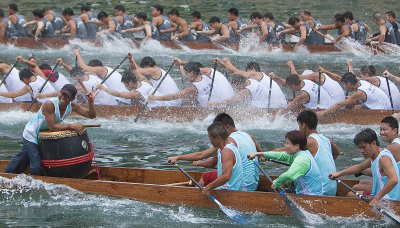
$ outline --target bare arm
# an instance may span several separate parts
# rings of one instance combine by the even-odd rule
[[[233,96],[225,100],[214,102],[211,101],[207,102],[207,106],[214,106],[218,107],[219,106],[223,106],[231,104],[234,104],[246,99],[252,96],[249,90],[248,89],[244,89],[240,91]]]
[[[287,64],[290,69],[290,74],[295,74],[299,75],[297,72],[295,67],[293,61],[288,61]]]
[[[184,155],[175,156],[171,157],[168,157],[168,161],[171,161],[171,163],[174,163],[179,160],[192,161],[196,161],[200,160],[213,156],[217,155],[217,148],[213,147],[210,148],[200,152],[196,152]]]
[[[210,158],[210,159],[198,161],[197,162],[193,162],[196,166],[200,166],[206,168],[215,168],[217,166],[218,160],[217,156],[216,155]]]
[[[188,98],[197,96],[197,90],[195,86],[193,85],[189,85],[189,86],[182,90],[176,93],[162,96],[158,96],[152,95],[149,96],[149,100],[153,100],[166,101],[174,100],[182,98]]]
[[[367,159],[360,164],[354,165],[348,168],[341,171],[337,172],[330,173],[330,178],[332,179],[336,177],[336,178],[342,176],[348,175],[357,174],[365,170],[366,169],[371,167],[371,159]]]
[[[338,146],[330,139],[329,139],[331,144],[332,154],[334,160],[336,160],[339,155],[340,157],[340,150]]]
[[[25,86],[19,90],[10,92],[0,92],[0,96],[8,98],[15,98],[31,92],[31,90],[29,86],[27,85]]]
[[[327,74],[330,78],[334,80],[334,81],[341,82],[341,76],[332,72],[330,72],[326,70],[320,66],[318,67],[318,71],[320,71],[322,73]]]
[[[296,43],[295,48],[295,49],[299,46],[303,44],[306,39],[306,34],[307,32],[305,26],[300,26],[300,38],[298,42]]]
[[[361,91],[356,91],[358,92],[353,93],[350,97],[340,102],[339,102],[327,109],[322,111],[319,111],[317,114],[320,116],[328,115],[327,114],[339,109],[342,107],[352,105],[358,104],[360,100],[365,100],[366,98],[366,97],[365,93]]]
[[[286,87],[286,80],[282,78],[281,78],[278,76],[273,72],[271,72],[268,76],[270,77],[281,86],[284,87]]]
[[[5,33],[7,25],[3,22],[0,22],[0,41],[3,41],[5,38]]]
[[[222,41],[227,40],[230,38],[230,32],[228,28],[228,26],[224,25],[221,26],[221,31],[222,35],[219,37],[214,40]]]
[[[57,61],[64,67],[65,71],[66,69],[69,73],[72,69],[72,67],[63,62],[62,58],[58,58]]]
[[[70,40],[71,40],[75,38],[76,30],[77,25],[76,24],[74,20],[70,20],[68,24],[69,24],[70,28]]]
[[[380,172],[385,174],[388,178],[388,179],[383,188],[378,192],[370,203],[371,206],[375,206],[379,200],[387,194],[397,185],[398,181],[398,176],[393,166],[392,161],[389,157],[384,155],[379,160],[379,166],[382,171],[380,171]]]
[[[302,106],[302,102],[307,102],[309,100],[309,96],[306,92],[302,91],[286,106],[285,110],[290,110],[298,108]]]
[[[138,92],[134,91],[126,92],[122,92],[114,90],[107,88],[101,84],[99,84],[97,85],[97,89],[99,89],[105,91],[105,92],[117,97],[128,99],[133,99],[140,100],[144,101],[143,97]]]

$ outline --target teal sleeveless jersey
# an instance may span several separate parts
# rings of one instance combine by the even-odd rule
[[[309,151],[305,150],[306,151],[300,151],[297,157],[303,156],[307,156],[310,161],[310,168],[306,174],[299,177],[294,181],[295,188],[296,190],[296,194],[315,195],[322,195],[322,181],[320,178],[320,171],[313,157]]]
[[[384,150],[380,152],[378,156],[375,160],[371,162],[371,169],[373,177],[373,188],[372,193],[374,197],[382,188],[383,188],[386,183],[389,177],[385,176],[381,176],[379,164],[379,161],[382,156],[388,156],[391,160],[397,174],[398,180],[400,180],[399,171],[398,167],[394,158],[390,151],[389,152],[386,148]],[[382,199],[391,200],[400,200],[400,185],[398,182],[395,187],[387,194],[383,197],[382,198]]]
[[[240,156],[238,149],[234,144],[230,143],[223,147],[229,149],[233,152],[235,156],[235,163],[233,167],[231,177],[229,181],[223,185],[217,188],[219,189],[240,190],[244,189],[243,188],[243,171],[242,164]],[[218,150],[218,156],[217,171],[219,177],[222,173],[221,152],[221,150]]]
[[[48,130],[48,127],[44,116],[42,113],[42,106],[39,111],[33,116],[31,120],[27,123],[23,132],[23,138],[24,138],[28,141],[38,144],[38,135],[39,131]],[[60,113],[59,106],[59,102],[58,98],[51,98],[53,99],[48,99],[53,103],[55,107],[55,111],[56,123],[60,123],[62,121],[70,114],[72,110],[71,103],[69,103],[63,116],[61,118]]]

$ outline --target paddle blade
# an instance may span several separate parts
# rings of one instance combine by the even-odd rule
[[[290,199],[289,199],[287,195],[285,195],[281,190],[279,193],[282,197],[287,206],[288,206],[295,217],[304,224],[308,224],[309,222],[308,218],[306,216],[294,202]]]
[[[210,195],[209,196],[220,208],[226,215],[236,222],[240,224],[250,224],[250,222],[244,217],[243,217],[241,213],[235,210],[230,209],[222,205],[214,196]]]

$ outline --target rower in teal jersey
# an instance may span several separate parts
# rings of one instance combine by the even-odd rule
[[[313,111],[307,110],[300,112],[297,118],[297,122],[299,126],[299,130],[307,136],[307,146],[308,150],[312,155],[315,161],[319,168],[321,174],[320,178],[323,184],[323,195],[334,196],[336,195],[337,187],[337,183],[330,180],[328,176],[330,172],[336,172],[335,159],[340,155],[340,151],[338,147],[334,142],[323,135],[318,133],[317,130],[318,119],[316,114]]]
[[[363,130],[355,136],[354,143],[359,147],[360,151],[366,159],[371,162],[364,162],[360,164],[352,166],[344,170],[338,172],[334,172],[329,175],[331,179],[346,175],[357,174],[370,167],[373,178],[373,188],[372,192],[373,198],[369,203],[372,207],[376,206],[381,199],[400,201],[400,185],[398,182],[400,177],[399,174],[399,170],[393,155],[386,149],[381,150],[376,134],[372,129],[368,128]]]

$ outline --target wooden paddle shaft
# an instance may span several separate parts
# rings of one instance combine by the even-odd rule
[[[82,126],[87,128],[88,127],[101,127],[101,125],[99,124],[89,124],[88,125],[84,125]]]
[[[333,42],[334,40],[322,33],[318,31],[313,30],[315,31],[315,32],[321,35],[327,39]],[[334,43],[343,49],[349,52],[353,52],[351,50],[338,43]]]

